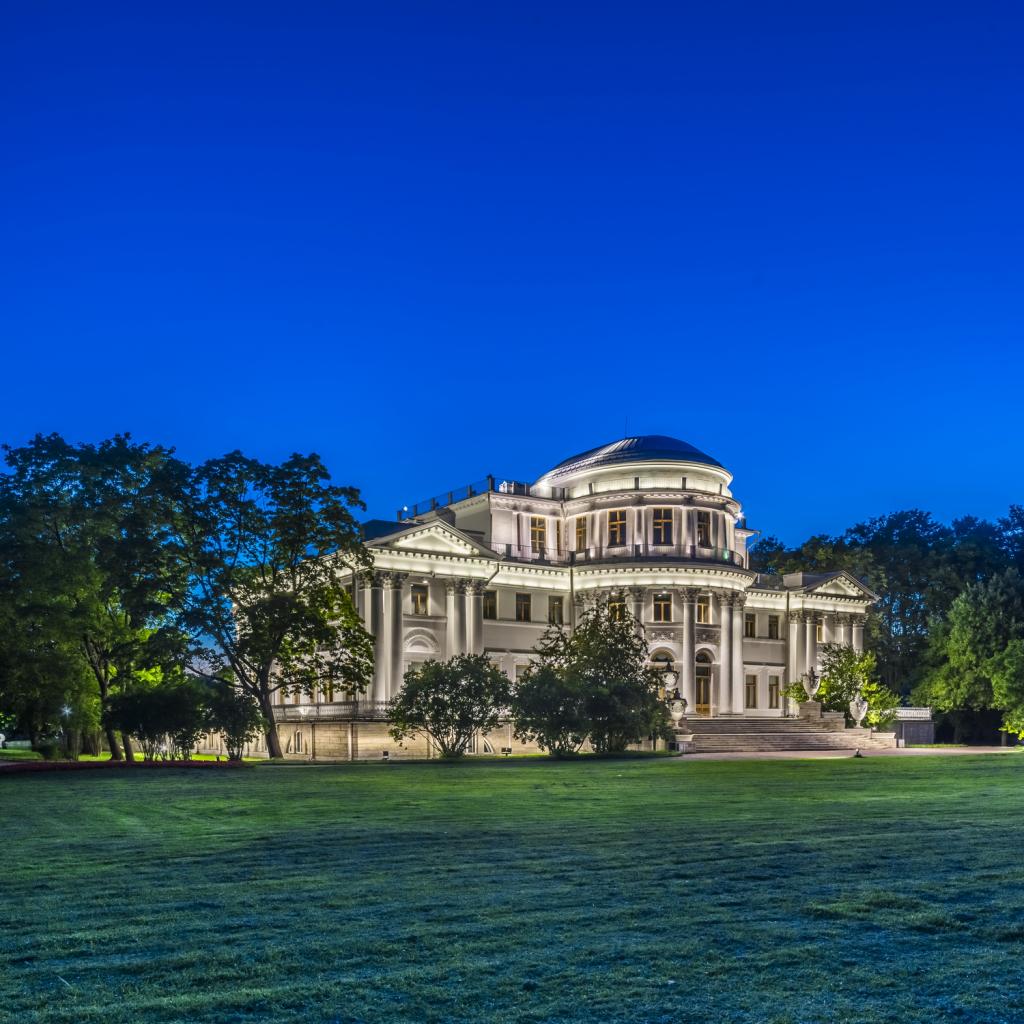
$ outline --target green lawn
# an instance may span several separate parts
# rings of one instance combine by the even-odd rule
[[[1016,757],[958,757],[758,762],[617,761],[441,764],[66,773],[0,778],[3,865],[0,874],[0,1021],[539,1022],[977,1022],[1024,1021],[1024,761]]]

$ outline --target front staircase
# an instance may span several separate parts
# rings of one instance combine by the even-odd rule
[[[875,733],[866,728],[845,728],[841,715],[791,718],[765,718],[727,717],[708,718],[692,717],[681,722],[677,735],[678,748],[690,753],[850,750],[857,748],[875,752],[895,748],[895,734]]]

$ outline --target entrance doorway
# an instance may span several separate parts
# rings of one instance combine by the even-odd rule
[[[705,651],[696,656],[695,673],[695,714],[709,717],[711,713],[712,675],[710,658]]]

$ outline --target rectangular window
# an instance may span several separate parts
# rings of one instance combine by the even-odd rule
[[[564,624],[563,603],[564,599],[561,596],[549,598],[548,617],[549,624],[560,625]]]
[[[411,588],[412,614],[417,615],[428,615],[428,610],[429,591],[427,585],[413,585]]]
[[[673,544],[672,533],[672,509],[658,508],[653,510],[653,544],[658,545],[669,545]]]
[[[484,619],[497,620],[497,592],[493,590],[486,590],[483,595],[483,610],[482,614]]]
[[[820,644],[824,642],[824,628],[823,623],[819,622],[815,624],[815,636],[816,642]]]
[[[517,622],[527,622],[531,621],[531,595],[528,593],[516,593],[516,612],[515,616]]]
[[[672,601],[671,594],[661,593],[654,596],[653,611],[655,622],[668,622],[672,621]]]
[[[711,543],[711,515],[710,511],[698,510],[697,515],[697,546],[710,547]]]
[[[711,616],[710,611],[710,598],[706,595],[702,595],[697,598],[696,607],[696,620],[697,624],[709,624]]]
[[[757,705],[757,675],[747,675],[745,678],[745,707],[749,709],[756,709]]]
[[[584,552],[587,547],[587,521],[585,516],[577,516],[575,523],[575,550],[578,552]]]
[[[756,614],[752,613],[744,613],[744,638],[756,638]]]
[[[615,510],[608,513],[608,542],[609,546],[622,546],[626,544],[626,514],[625,510]]]
[[[610,599],[608,606],[610,617],[615,621],[624,621],[626,614],[626,605],[625,600],[620,597],[614,597]]]
[[[530,521],[531,547],[533,553],[543,553],[546,548],[546,518],[538,516],[532,516]]]
[[[778,709],[780,705],[780,678],[777,676],[769,676],[768,695],[768,707],[771,709]]]
[[[779,639],[779,615],[770,615],[768,618],[768,638],[776,640]]]

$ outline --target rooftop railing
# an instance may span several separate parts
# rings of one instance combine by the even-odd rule
[[[610,546],[603,549],[593,547],[580,551],[560,551],[528,545],[494,543],[490,546],[494,551],[508,560],[558,566],[640,561],[721,563],[745,568],[745,557],[743,553],[726,549],[690,545],[668,550],[654,546],[646,547],[642,545]]]
[[[309,704],[294,704],[278,705],[273,708],[275,721],[293,723],[324,721],[375,720],[385,720],[387,716],[388,702],[368,699],[313,703]]]

